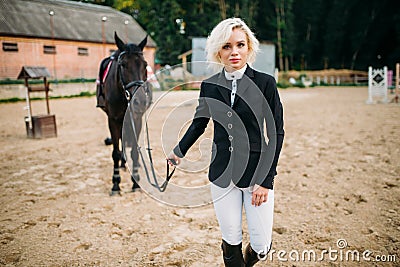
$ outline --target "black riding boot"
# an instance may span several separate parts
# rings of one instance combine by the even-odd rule
[[[241,243],[237,245],[231,245],[226,242],[227,241],[222,240],[222,245],[223,257],[224,263],[226,267],[245,267],[244,263],[242,251],[242,243]]]
[[[250,242],[246,247],[244,257],[245,267],[251,267],[255,265],[260,259],[261,258],[262,260],[265,256],[266,255],[262,255],[258,256],[257,252],[254,251],[251,247]]]

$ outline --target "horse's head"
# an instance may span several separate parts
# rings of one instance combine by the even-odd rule
[[[146,71],[147,63],[143,56],[143,50],[147,42],[147,36],[137,45],[131,43],[125,44],[118,36],[116,31],[114,36],[118,51],[118,73],[120,82],[129,99],[133,97],[133,103],[135,103],[134,110],[143,113],[147,108],[149,104],[148,96],[150,88],[147,88],[146,79],[147,81],[147,69]]]

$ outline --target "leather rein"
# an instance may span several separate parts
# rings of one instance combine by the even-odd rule
[[[146,149],[149,160],[149,168],[145,161],[144,156],[139,145],[138,141],[138,136],[136,132],[135,125],[133,118],[134,111],[131,102],[132,99],[139,88],[143,85],[147,96],[149,92],[149,89],[143,80],[136,80],[126,83],[122,72],[123,67],[121,63],[121,58],[126,52],[125,50],[119,54],[117,62],[120,81],[124,90],[126,99],[128,103],[127,109],[129,109],[129,114],[130,120],[134,135],[136,139],[136,148],[140,156],[147,179],[150,184],[161,192],[164,192],[166,189],[169,181],[173,175],[176,167],[170,173],[170,168],[167,159],[167,171],[165,181],[160,185],[157,179],[156,173],[154,167],[153,160],[151,152],[152,149],[150,143],[148,125],[147,120],[145,120],[145,129],[146,133],[147,145]],[[144,52],[135,52],[135,54],[142,55]],[[129,89],[134,87],[132,94]]]

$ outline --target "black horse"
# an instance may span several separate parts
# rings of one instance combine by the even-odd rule
[[[147,42],[147,36],[137,45],[131,43],[127,44],[120,40],[116,32],[114,38],[118,49],[112,57],[102,61],[102,65],[106,62],[111,62],[108,68],[108,72],[102,88],[102,93],[104,97],[104,105],[102,108],[106,113],[108,117],[108,124],[111,135],[113,147],[112,157],[114,162],[114,169],[112,179],[113,185],[111,194],[118,194],[121,190],[119,184],[121,180],[119,170],[121,160],[121,167],[125,168],[126,159],[122,155],[120,147],[120,141],[122,141],[122,135],[124,118],[128,106],[129,108],[129,115],[132,116],[134,123],[130,128],[135,134],[134,138],[130,138],[131,155],[133,164],[132,169],[132,180],[133,184],[132,191],[140,188],[136,181],[138,181],[139,177],[137,169],[139,166],[138,159],[137,142],[142,126],[142,116],[151,104],[152,93],[148,83],[146,83],[147,77],[147,70],[146,72],[147,63],[143,56],[143,50]],[[100,79],[104,78],[100,76]]]

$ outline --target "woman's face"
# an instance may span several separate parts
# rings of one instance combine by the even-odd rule
[[[232,33],[229,39],[226,44],[225,43],[218,53],[221,59],[221,61],[225,66],[226,71],[231,72],[235,71],[240,69],[246,65],[249,52],[247,37],[246,33],[242,30],[238,28],[233,29]]]

